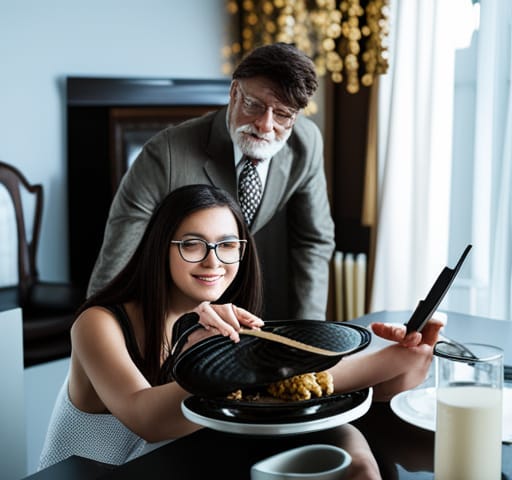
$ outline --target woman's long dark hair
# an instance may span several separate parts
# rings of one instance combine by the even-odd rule
[[[153,386],[157,383],[163,345],[165,321],[169,307],[169,294],[172,283],[169,267],[169,257],[170,243],[183,220],[196,211],[216,207],[228,207],[235,217],[241,239],[247,239],[245,253],[236,276],[231,284],[220,298],[214,303],[233,303],[259,316],[262,312],[263,302],[261,271],[254,241],[244,221],[238,205],[225,191],[208,185],[189,185],[177,189],[168,194],[155,210],[137,248],[128,263],[112,281],[86,300],[79,309],[77,315],[92,306],[111,306],[133,301],[141,306],[144,324],[145,338],[142,365],[138,365],[144,375]]]

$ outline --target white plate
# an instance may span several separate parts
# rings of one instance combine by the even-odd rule
[[[391,399],[390,406],[394,413],[403,420],[411,424],[430,431],[435,431],[436,423],[436,398],[435,387],[429,387],[427,388],[419,388],[402,392]],[[506,385],[503,390],[503,441],[508,443],[512,442],[512,386]]]
[[[370,408],[372,401],[372,396],[373,390],[370,388],[367,396],[363,402],[351,409],[344,412],[323,418],[290,423],[248,423],[238,422],[232,419],[228,421],[210,417],[206,415],[198,413],[190,409],[183,402],[181,408],[185,417],[191,421],[203,426],[216,430],[230,433],[234,433],[250,435],[285,435],[318,431],[331,428],[354,421],[364,415]]]

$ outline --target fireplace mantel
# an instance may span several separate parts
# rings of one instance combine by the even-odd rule
[[[112,107],[117,106],[166,106],[189,105],[225,105],[228,101],[230,80],[222,79],[176,79],[154,78],[109,78],[87,77],[67,77],[67,105],[75,107],[100,106]]]

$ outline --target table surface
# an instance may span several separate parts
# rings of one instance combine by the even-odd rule
[[[73,457],[27,478],[38,480],[49,478],[56,480],[69,478],[70,469],[77,467],[72,477],[77,480],[83,479],[100,478],[105,480],[147,478],[170,478],[188,480],[217,477],[226,480],[250,480],[250,465],[273,454],[301,445],[315,443],[330,443],[329,436],[333,433],[329,430],[301,435],[290,435],[277,437],[249,436],[219,432],[208,428],[204,428],[192,434],[165,445],[137,459],[115,468]],[[384,480],[423,479],[432,479],[434,433],[414,426],[398,418],[392,411],[388,403],[374,403],[365,415],[352,423],[365,435],[379,463]],[[505,363],[512,366],[512,323],[454,313],[447,313],[447,323],[444,332],[447,336],[461,342],[489,343],[502,347],[505,352]],[[357,319],[355,323],[366,325],[374,321],[406,323],[411,311],[395,312],[376,312]],[[502,444],[502,478],[512,480],[512,444]],[[380,339],[374,338],[369,348],[378,348]],[[81,461],[88,468],[77,468]]]

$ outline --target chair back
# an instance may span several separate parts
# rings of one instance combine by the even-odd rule
[[[0,215],[0,220],[8,222],[10,217],[6,200],[10,198],[14,212],[17,247],[18,284],[19,288],[20,302],[22,306],[30,288],[38,279],[38,272],[36,262],[43,204],[43,190],[40,184],[30,184],[23,174],[12,165],[0,161],[0,186],[4,186],[2,199],[0,205],[4,206],[4,215]],[[1,229],[5,232],[11,230],[9,226],[2,224]],[[8,196],[4,195],[7,190]]]
[[[5,186],[0,183],[0,288],[16,286],[19,282],[18,269],[18,247],[16,221],[13,203],[10,195]]]

